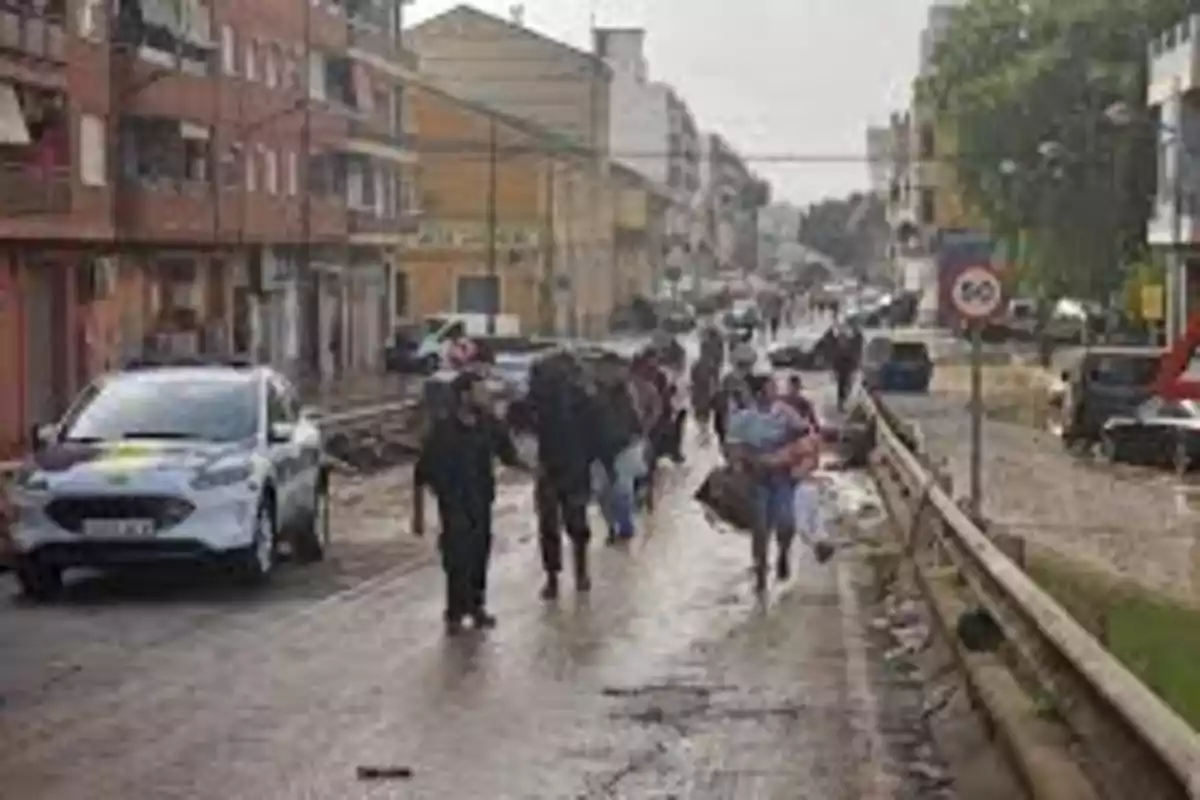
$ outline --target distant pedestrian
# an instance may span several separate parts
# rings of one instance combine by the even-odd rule
[[[510,436],[488,410],[489,396],[485,383],[479,376],[463,372],[452,383],[454,412],[438,420],[424,440],[414,471],[414,487],[419,499],[426,486],[435,494],[441,524],[439,547],[446,576],[446,600],[444,620],[448,634],[455,634],[461,630],[464,619],[470,617],[479,630],[496,626],[496,618],[488,612],[486,601],[487,575],[492,543],[492,509],[495,498],[494,460],[498,459],[511,466],[523,467]],[[424,534],[423,503],[418,499],[414,504],[413,530],[416,535]]]
[[[614,543],[630,540],[635,534],[634,516],[636,484],[646,473],[645,440],[634,394],[625,365],[619,357],[614,355],[603,358],[598,366],[596,396],[600,419],[598,423],[602,444],[598,460],[594,465],[598,485],[597,500],[609,529],[609,542]]]
[[[832,349],[832,365],[837,389],[837,407],[839,412],[843,412],[853,387],[853,382],[860,365],[863,347],[861,334],[849,326],[841,325],[835,330]]]
[[[641,478],[635,482],[635,496],[643,507],[652,510],[654,502],[654,481],[656,474],[657,457],[653,442],[666,408],[666,404],[658,383],[658,372],[650,355],[643,353],[635,357],[629,373],[630,386],[639,420],[645,467]]]
[[[720,380],[720,366],[714,358],[702,355],[692,366],[689,383],[692,414],[702,439],[708,437]]]
[[[749,400],[749,392],[747,380],[751,375],[757,362],[757,354],[752,346],[743,344],[735,348],[731,356],[731,371],[722,377],[718,387],[717,395],[714,399],[714,426],[720,443],[725,443],[729,417],[732,411],[745,405]]]
[[[596,404],[586,390],[581,367],[572,354],[560,350],[545,357],[532,368],[528,395],[537,443],[539,461],[535,489],[539,547],[546,578],[541,595],[547,601],[559,597],[559,577],[563,567],[563,531],[571,542],[575,587],[578,592],[588,592],[592,588],[587,556],[591,538],[587,515],[593,488],[592,464],[604,456]]]
[[[820,433],[820,422],[814,406],[810,400],[803,394],[803,386],[801,377],[797,374],[793,374],[788,377],[786,390],[781,397],[783,401],[792,406],[809,425],[814,433]]]

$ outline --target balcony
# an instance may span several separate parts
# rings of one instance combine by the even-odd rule
[[[0,161],[0,217],[10,217],[44,214],[64,214],[70,212],[72,206],[71,167],[41,167],[23,163]]]
[[[1177,93],[1185,93],[1200,87],[1200,14],[1193,14],[1152,41],[1149,50],[1148,102],[1152,105],[1158,105]]]
[[[35,13],[30,6],[30,0],[0,0],[0,55],[12,55],[33,60],[61,64],[66,62],[65,33],[63,3],[49,3],[50,10],[58,9],[60,13]]]

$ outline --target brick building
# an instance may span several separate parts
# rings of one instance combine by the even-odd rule
[[[393,278],[403,233],[415,226],[414,153],[404,145],[410,132],[403,91],[417,64],[402,43],[402,0],[0,0],[0,450],[15,448],[29,424],[56,416],[85,381],[130,356],[154,350],[244,353],[310,377],[376,370],[390,328]]]

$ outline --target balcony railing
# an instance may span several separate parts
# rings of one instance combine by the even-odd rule
[[[65,63],[65,28],[63,19],[34,14],[28,6],[28,0],[0,0],[0,52],[13,53],[26,57],[58,63]]]
[[[69,167],[41,167],[20,163],[0,163],[0,218],[11,216],[66,213],[71,210],[71,171]]]

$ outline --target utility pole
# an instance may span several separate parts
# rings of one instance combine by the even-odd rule
[[[312,265],[311,241],[312,231],[312,114],[311,109],[312,87],[311,49],[312,29],[312,3],[304,2],[304,62],[301,69],[304,110],[299,158],[303,159],[305,185],[301,187],[301,232],[300,253],[294,278],[304,312],[298,316],[301,326],[299,333],[302,364],[301,373],[309,371],[316,384],[313,388],[319,387],[321,372],[320,292],[317,277]]]
[[[1172,230],[1170,247],[1167,262],[1167,287],[1174,290],[1166,292],[1170,308],[1165,308],[1166,326],[1166,347],[1170,347],[1183,336],[1186,326],[1186,307],[1187,285],[1182,254],[1182,217],[1184,202],[1183,174],[1184,142],[1181,135],[1177,131],[1173,137],[1175,151],[1172,193]],[[1176,102],[1182,103],[1182,97],[1178,95]]]
[[[556,163],[552,157],[547,164],[545,197],[546,207],[544,226],[544,240],[542,244],[544,259],[541,291],[542,323],[542,335],[551,336],[557,334],[556,269],[556,240],[554,228],[555,214],[555,195]]]
[[[487,198],[486,202],[487,226],[487,268],[488,284],[491,290],[489,295],[486,328],[487,336],[496,335],[496,325],[500,302],[500,287],[497,272],[497,187],[498,149],[496,120],[493,115],[489,120],[489,149]]]

